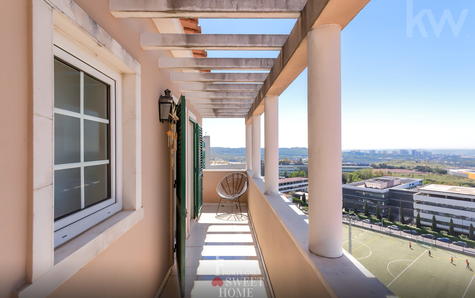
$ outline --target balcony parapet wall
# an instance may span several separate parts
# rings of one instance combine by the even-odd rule
[[[264,195],[264,182],[258,178],[251,178],[248,196],[248,210],[257,238],[272,287],[276,297],[383,297],[394,296],[391,292],[352,256],[345,251],[343,256],[339,258],[326,258],[317,256],[308,250],[308,221],[307,216],[298,210],[296,206],[279,195]]]

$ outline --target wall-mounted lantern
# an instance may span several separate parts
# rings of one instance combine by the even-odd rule
[[[175,113],[176,106],[172,96],[171,95],[171,90],[167,89],[164,91],[165,95],[160,95],[159,100],[159,118],[160,122],[168,121],[170,122],[174,120],[173,116]]]

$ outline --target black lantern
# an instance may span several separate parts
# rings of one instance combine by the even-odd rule
[[[171,91],[167,89],[164,91],[165,95],[160,95],[159,100],[159,116],[160,122],[169,121],[171,120],[169,115],[173,114],[174,104],[175,106],[172,96],[170,95]]]

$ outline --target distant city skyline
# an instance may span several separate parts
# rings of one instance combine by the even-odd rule
[[[471,137],[475,129],[475,83],[475,2],[470,0],[448,1],[418,0],[381,0],[371,2],[342,33],[342,146],[344,150],[355,149],[381,149],[404,148],[427,149],[466,149],[475,148],[475,137]],[[279,130],[280,147],[307,147],[306,76],[305,70],[287,89],[280,97],[279,106],[280,125]],[[289,33],[295,20],[206,20],[200,20],[204,33]],[[243,147],[245,143],[243,119],[204,119],[204,130],[210,134],[212,146],[233,147]],[[275,57],[277,52],[241,52],[241,57]],[[209,57],[235,56],[237,52],[209,51]]]
[[[344,152],[355,151],[366,151],[364,152],[371,151],[385,152],[396,151],[406,150],[410,151],[414,150],[415,151],[430,151],[428,152],[437,151],[449,151],[447,152],[454,151],[473,151],[474,154],[475,152],[475,148],[383,148],[385,149],[377,148],[373,148],[361,149],[356,148],[352,149],[343,149]],[[218,148],[241,149],[245,149],[245,146],[234,147],[224,146],[213,146],[212,144],[211,148]],[[303,146],[297,146],[287,147],[279,146],[279,150],[280,149],[305,148],[306,149],[309,147]],[[263,150],[266,148],[263,146],[261,146],[261,150]]]

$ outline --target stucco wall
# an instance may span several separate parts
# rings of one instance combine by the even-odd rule
[[[148,20],[131,20],[114,18],[109,11],[109,1],[83,0],[75,1],[100,25],[130,53],[141,64],[142,94],[142,178],[143,203],[145,214],[144,219],[93,261],[55,291],[50,297],[153,297],[169,267],[169,221],[168,154],[167,141],[165,133],[167,125],[159,123],[158,118],[157,100],[161,92],[167,88],[173,89],[167,74],[158,69],[158,58],[157,53],[145,52],[140,48],[139,33],[147,31],[157,32],[152,22]]]
[[[158,52],[145,52],[140,48],[139,33],[146,31],[157,32],[151,20],[138,20],[116,19],[109,12],[109,1],[77,0],[76,2],[141,64],[142,126],[142,182],[143,204],[145,211],[144,219],[102,253],[56,290],[50,297],[153,297],[169,267],[169,225],[168,150],[165,132],[167,125],[158,122],[157,100],[160,93],[167,88],[177,91],[169,80],[168,75],[158,69]],[[17,290],[26,283],[29,240],[28,231],[30,217],[28,210],[31,197],[32,116],[31,89],[31,0],[16,0],[3,3],[0,21],[0,35],[3,41],[0,50],[2,65],[0,73],[0,88],[1,92],[0,111],[1,148],[0,161],[0,185],[2,204],[0,211],[0,238],[2,244],[0,250],[0,297],[14,297]]]
[[[301,252],[292,238],[257,186],[252,178],[248,195],[249,199],[248,206],[252,221],[267,270],[276,297],[331,297],[324,285]]]
[[[31,157],[31,115],[32,107],[31,102],[30,65],[30,32],[29,28],[30,0],[3,1],[0,20],[0,35],[2,40],[0,48],[1,65],[0,72],[0,197],[1,205],[0,218],[0,297],[13,297],[12,291],[16,289],[25,282],[28,240],[28,223],[27,219],[29,191],[31,187],[31,168],[29,164]]]
[[[227,175],[233,172],[247,173],[243,170],[216,170],[203,170],[203,199],[204,203],[219,203],[219,196],[217,195],[216,188],[219,182]],[[247,193],[241,198],[241,202],[247,203]]]

